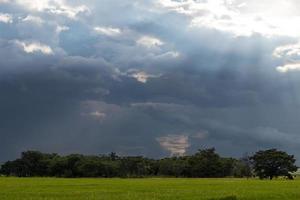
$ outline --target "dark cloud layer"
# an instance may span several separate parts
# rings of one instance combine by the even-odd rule
[[[280,72],[276,67],[285,65],[286,58],[273,56],[276,48],[296,43],[298,39],[290,35],[266,35],[262,32],[242,35],[236,35],[234,26],[231,31],[223,31],[217,22],[215,28],[205,26],[195,27],[190,24],[194,18],[207,16],[196,9],[187,14],[179,9],[181,5],[179,1],[110,1],[43,1],[25,4],[17,1],[0,1],[0,100],[0,161],[15,158],[22,150],[35,149],[48,152],[97,154],[115,151],[121,154],[144,155],[155,157],[193,152],[200,148],[215,146],[222,155],[240,156],[244,153],[272,147],[280,148],[296,154],[300,151],[299,118],[299,71],[287,67],[283,69],[293,70],[287,73]],[[277,50],[285,53],[291,49],[297,46],[288,46]],[[4,13],[11,15],[12,22],[7,22]],[[194,1],[186,1],[185,9],[190,4]]]

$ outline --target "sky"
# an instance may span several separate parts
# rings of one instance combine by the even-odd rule
[[[95,154],[115,152],[121,155],[141,155],[155,158],[191,154],[200,149],[214,147],[221,155],[237,157],[263,149],[276,148],[287,151],[300,159],[300,5],[297,0],[109,0],[0,0],[0,162],[15,158],[24,150],[37,150],[45,152]]]

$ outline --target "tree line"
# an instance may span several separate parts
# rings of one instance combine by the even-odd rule
[[[38,151],[27,151],[22,153],[20,158],[13,161],[8,161],[1,166],[0,173],[5,176],[30,177],[66,177],[70,178],[83,177],[152,177],[158,176],[161,177],[184,177],[197,178],[250,177],[257,176],[261,178],[272,178],[280,176],[285,176],[292,179],[291,172],[295,172],[298,168],[295,164],[295,159],[293,155],[289,155],[285,152],[272,149],[264,151],[260,151],[251,156],[245,156],[240,159],[222,157],[216,153],[214,148],[200,150],[195,154],[188,156],[171,157],[160,159],[152,159],[140,156],[119,156],[115,153],[111,153],[107,155],[89,156],[77,154],[73,154],[65,156],[54,154],[42,153]]]

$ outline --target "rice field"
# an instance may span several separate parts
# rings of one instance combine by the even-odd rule
[[[289,181],[287,180],[275,180],[271,181],[267,180],[262,181],[254,179],[181,179],[163,178],[135,179],[69,179],[47,178],[0,178],[0,199],[3,200],[79,200],[300,200],[300,180]]]

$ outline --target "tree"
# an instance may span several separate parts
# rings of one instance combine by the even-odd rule
[[[103,177],[104,167],[104,165],[102,164],[100,159],[96,156],[85,156],[85,157],[80,160],[80,161],[76,163],[76,170],[79,177]]]
[[[49,174],[49,164],[52,158],[56,156],[56,154],[44,154],[40,152],[36,151],[25,151],[27,152],[22,152],[21,157],[21,158],[14,161],[9,161],[5,163],[2,166],[2,174],[22,177],[43,176],[48,176]]]
[[[210,149],[199,150],[199,152],[195,154],[196,155],[190,157],[189,163],[191,168],[191,177],[224,177],[223,170],[223,164],[220,156],[216,153],[214,148],[210,148]]]
[[[55,154],[45,154],[38,151],[25,151],[27,152],[22,152],[21,157],[22,162],[25,164],[28,170],[27,171],[27,176],[47,176],[49,172],[48,166],[51,159],[57,155]]]
[[[246,153],[241,159],[237,160],[236,160],[233,171],[233,176],[236,177],[242,178],[244,177],[249,178],[253,176],[252,169],[253,169],[252,164],[251,157]]]
[[[271,180],[275,177],[281,176],[285,176],[291,179],[293,178],[290,172],[296,172],[298,168],[295,164],[295,159],[293,155],[289,155],[285,152],[276,150],[277,149],[270,149],[263,151],[259,151],[252,156],[251,159],[252,160],[254,165],[253,165],[255,173],[259,176],[260,179],[268,178]]]
[[[158,161],[158,174],[162,176],[163,176],[182,177],[187,176],[186,170],[188,165],[187,159],[184,158],[186,157],[173,157],[171,158],[165,158]]]
[[[282,152],[275,150],[261,151],[256,153],[251,159],[247,156],[239,160],[232,158],[223,157],[216,153],[214,148],[199,150],[199,151],[193,155],[158,159],[151,159],[140,156],[119,156],[114,153],[106,155],[91,156],[87,155],[74,154],[63,156],[56,154],[47,154],[36,151],[27,151],[22,153],[20,158],[13,161],[8,161],[0,166],[0,175],[26,177],[110,177],[136,177],[159,176],[182,177],[239,177],[248,177],[252,176],[253,168],[253,160],[255,164],[256,174],[261,178],[271,178],[281,176],[286,176],[292,178],[290,173],[297,170],[294,157]]]

